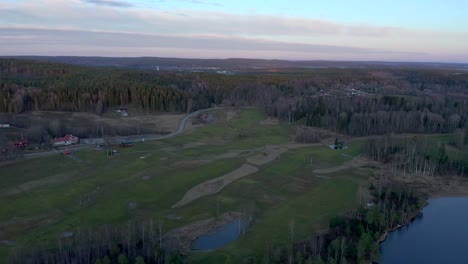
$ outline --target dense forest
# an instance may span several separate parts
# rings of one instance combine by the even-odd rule
[[[100,114],[108,108],[123,106],[131,106],[140,111],[153,112],[187,112],[216,105],[242,106],[247,105],[260,107],[270,115],[291,122],[301,122],[307,125],[325,128],[350,135],[361,136],[392,132],[429,133],[448,133],[460,128],[467,128],[468,112],[468,74],[447,70],[423,69],[303,69],[274,70],[255,73],[251,71],[232,75],[224,75],[212,73],[143,71],[108,68],[87,68],[62,64],[10,59],[0,59],[0,112],[12,112],[16,113],[39,110],[94,112]]]

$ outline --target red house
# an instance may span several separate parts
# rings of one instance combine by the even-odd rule
[[[22,148],[26,147],[28,145],[28,141],[24,139],[21,140],[16,142],[15,143],[15,147]]]
[[[70,134],[60,138],[55,138],[51,140],[51,144],[55,147],[60,146],[68,146],[74,144],[78,144],[79,142],[79,138]]]

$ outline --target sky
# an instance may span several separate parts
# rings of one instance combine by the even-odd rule
[[[0,0],[0,55],[96,56],[127,57],[153,56],[158,57],[209,58],[249,58],[305,60],[409,61],[430,62],[455,62],[468,63],[468,0],[291,0],[287,1],[263,0],[41,0]]]

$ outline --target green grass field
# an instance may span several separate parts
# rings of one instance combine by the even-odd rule
[[[322,146],[314,146],[289,150],[272,162],[259,167],[259,172],[234,182],[215,195],[206,196],[180,208],[171,208],[190,188],[207,180],[221,176],[241,166],[249,155],[255,155],[254,149],[270,144],[280,144],[291,142],[292,127],[286,124],[266,125],[258,124],[267,116],[253,109],[244,109],[230,121],[226,121],[224,111],[216,111],[217,121],[211,124],[193,129],[178,137],[160,141],[136,143],[133,148],[121,149],[117,155],[108,158],[102,151],[88,149],[75,152],[75,159],[57,154],[51,156],[26,160],[0,167],[0,238],[15,241],[15,246],[0,245],[0,259],[7,259],[14,248],[56,240],[63,232],[83,228],[95,228],[108,224],[125,224],[128,220],[145,221],[152,219],[163,219],[165,231],[203,219],[216,216],[217,199],[220,211],[237,211],[249,204],[255,204],[256,218],[254,223],[240,239],[217,251],[191,254],[189,260],[195,263],[237,263],[248,256],[261,257],[269,246],[276,244],[286,244],[291,242],[288,226],[292,220],[295,224],[295,240],[304,239],[326,226],[330,217],[356,207],[358,203],[357,194],[358,186],[366,186],[371,171],[362,169],[351,169],[329,174],[329,179],[317,178],[312,169],[333,167],[350,160],[341,153],[357,156],[363,143],[359,141],[351,142],[349,150],[332,150]],[[239,156],[216,160],[218,155],[238,150]],[[180,220],[166,218],[168,214],[180,216]],[[130,201],[137,204],[136,209],[128,209]],[[187,143],[202,142],[191,147]]]

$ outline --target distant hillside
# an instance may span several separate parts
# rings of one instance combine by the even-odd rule
[[[427,63],[405,62],[363,62],[341,61],[298,61],[276,60],[252,59],[235,58],[225,59],[195,59],[173,58],[145,57],[120,58],[118,57],[84,57],[62,56],[57,57],[49,56],[14,56],[2,58],[11,58],[26,59],[71,64],[84,66],[103,67],[112,67],[142,69],[177,70],[187,71],[234,70],[238,70],[282,68],[426,68],[449,69],[459,69],[468,70],[468,64],[448,63]]]

